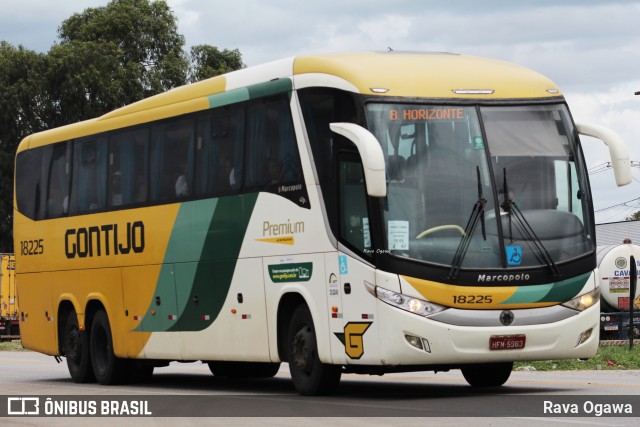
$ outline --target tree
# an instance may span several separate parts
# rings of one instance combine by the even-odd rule
[[[90,52],[91,48],[102,50],[101,54],[106,54],[103,61],[109,63],[112,68],[119,67],[123,70],[116,80],[116,96],[119,106],[125,105],[186,83],[188,62],[183,51],[184,37],[177,32],[177,20],[165,1],[133,0],[114,0],[104,7],[88,8],[84,12],[74,14],[59,27],[60,47],[68,47],[70,52],[76,52],[80,58],[87,58],[92,66],[96,64],[94,55]],[[105,79],[97,78],[95,82],[101,82]],[[110,104],[109,111],[115,107]]]
[[[640,211],[636,211],[631,215],[625,218],[625,221],[635,221],[640,220]]]
[[[188,81],[191,83],[239,69],[244,67],[241,54],[238,49],[231,50],[225,49],[221,51],[216,46],[204,45],[196,45],[191,48],[190,53],[190,67]]]
[[[99,116],[115,109],[189,82],[193,82],[243,67],[241,55],[237,49],[220,51],[217,47],[206,45],[195,46],[188,55],[184,50],[184,37],[178,33],[176,17],[164,0],[113,0],[103,7],[89,8],[64,20],[58,31],[59,41],[53,45],[48,53],[41,54],[0,41],[0,252],[13,252],[12,232],[13,162],[18,144],[26,136],[35,132]]]
[[[15,152],[18,144],[25,136],[43,129],[45,124],[41,115],[41,107],[44,102],[41,96],[34,95],[42,92],[43,84],[42,73],[45,67],[45,56],[28,50],[21,46],[14,47],[4,41],[0,41],[0,252],[13,252],[12,233],[13,203],[13,164]]]

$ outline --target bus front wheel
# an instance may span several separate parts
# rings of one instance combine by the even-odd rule
[[[288,341],[288,359],[291,376],[296,390],[303,395],[323,395],[331,392],[338,386],[341,375],[341,367],[324,364],[319,359],[314,325],[311,314],[307,306],[303,305],[297,307],[292,316],[287,337]]]
[[[504,363],[480,364],[461,368],[462,373],[465,379],[471,386],[478,387],[497,387],[503,385],[509,378],[513,368],[513,362],[508,362]]]
[[[123,383],[127,377],[128,371],[128,360],[116,357],[113,350],[113,344],[111,330],[107,314],[104,310],[100,310],[96,314],[91,325],[90,344],[91,359],[94,373],[98,382],[103,385],[113,385]]]
[[[66,359],[67,366],[73,381],[77,383],[86,383],[95,381],[95,378],[91,362],[89,346],[89,342],[87,334],[79,329],[77,317],[75,311],[71,311],[68,315],[64,325],[62,350]]]

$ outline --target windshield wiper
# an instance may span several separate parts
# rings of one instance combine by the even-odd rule
[[[478,188],[478,199],[474,205],[470,216],[464,230],[464,234],[458,246],[451,263],[451,267],[448,278],[450,279],[454,279],[458,276],[460,269],[462,263],[470,245],[473,234],[479,219],[481,224],[483,239],[486,240],[486,230],[484,213],[485,211],[486,200],[483,196],[480,174],[479,166],[476,167]]]
[[[500,206],[504,212],[508,213],[509,225],[509,240],[513,243],[512,217],[517,220],[516,227],[521,236],[525,239],[530,247],[534,250],[534,254],[539,262],[546,264],[555,276],[559,275],[556,265],[546,248],[524,216],[514,200],[510,196],[508,189],[506,167],[503,170],[503,182],[504,200]]]

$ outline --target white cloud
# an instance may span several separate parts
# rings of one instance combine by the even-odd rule
[[[640,31],[640,2],[636,0],[534,0],[507,2],[496,0],[459,0],[454,2],[398,0],[325,0],[318,2],[291,0],[237,0],[230,2],[202,0],[166,0],[178,18],[178,30],[184,35],[188,46],[203,43],[241,51],[245,64],[252,65],[302,53],[359,50],[424,50],[457,52],[503,59],[529,67],[546,75],[557,83],[564,92],[576,120],[603,124],[617,131],[629,145],[632,160],[640,160],[640,97],[632,94],[640,89]],[[109,0],[67,0],[60,2],[45,0],[3,1],[0,17],[0,39],[39,51],[46,51],[56,39],[58,26],[74,12],[81,12],[84,8],[106,5]],[[611,171],[591,176],[596,210],[637,197],[640,182],[623,188],[615,187]],[[607,148],[598,143],[585,138],[584,148],[588,163],[592,166],[608,159]],[[598,213],[598,219],[621,220],[628,207]],[[634,169],[633,175],[640,180],[640,170]]]

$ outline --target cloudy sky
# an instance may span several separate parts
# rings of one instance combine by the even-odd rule
[[[631,160],[640,162],[640,97],[633,94],[640,89],[640,1],[608,0],[521,0],[517,1],[477,0],[324,0],[320,1],[286,0],[166,0],[178,17],[179,31],[185,36],[187,46],[204,43],[241,51],[245,63],[249,66],[302,53],[360,50],[412,50],[445,51],[485,56],[511,61],[534,69],[548,76],[562,88],[576,121],[605,125],[616,131],[628,143]],[[64,19],[86,8],[106,5],[108,0],[0,0],[0,40],[45,53],[57,39],[57,28]],[[597,222],[617,222],[640,209],[640,169],[633,168],[634,182],[629,186],[617,188],[610,170],[591,175]],[[608,152],[601,143],[589,138],[582,138],[589,167],[596,167],[608,160]]]

